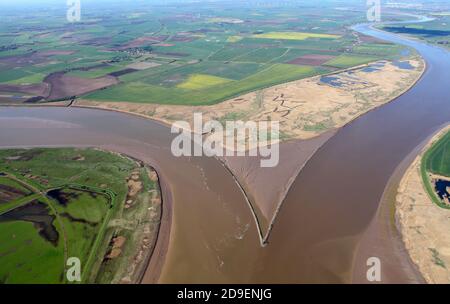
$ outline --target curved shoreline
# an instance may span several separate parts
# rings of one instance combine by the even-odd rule
[[[382,263],[402,265],[396,268],[387,267],[387,274],[383,272],[383,283],[394,284],[407,282],[415,284],[426,282],[406,251],[395,217],[396,200],[397,190],[401,180],[408,168],[428,140],[425,140],[417,147],[399,164],[390,178],[382,194],[377,212],[367,229],[361,237],[360,241],[356,248],[355,254],[352,267],[352,283],[368,283],[365,276],[367,268],[360,266],[365,264],[367,257],[374,256],[381,258]]]
[[[139,275],[141,284],[144,279],[149,283],[157,283],[165,260],[170,238],[170,233],[172,222],[172,209],[173,203],[169,184],[160,173],[160,170],[157,165],[137,158],[126,153],[101,146],[83,145],[21,145],[17,146],[4,146],[0,147],[1,150],[14,149],[28,149],[39,148],[54,149],[63,148],[96,149],[110,153],[118,154],[127,158],[141,162],[151,167],[156,173],[158,177],[158,185],[161,195],[161,211],[160,222],[155,243],[149,256],[145,264],[143,273]]]
[[[137,158],[123,152],[117,151],[100,146],[82,145],[20,145],[18,146],[1,146],[0,150],[17,149],[32,149],[36,148],[53,149],[67,148],[80,149],[94,149],[108,153],[116,154],[122,157],[145,164],[151,168],[157,174],[158,180],[157,184],[161,198],[161,207],[160,222],[154,245],[144,264],[142,273],[138,275],[140,284],[149,271],[152,273],[151,282],[156,283],[160,274],[163,263],[164,264],[165,253],[168,248],[168,238],[170,235],[172,199],[170,193],[169,186],[161,176],[153,164]],[[163,252],[164,254],[158,254],[155,258],[155,253],[159,252]]]
[[[280,216],[279,228],[273,232],[274,245],[283,246],[283,242],[297,242],[302,245],[289,246],[298,250],[313,248],[315,256],[324,257],[313,261],[318,265],[313,269],[320,270],[317,266],[338,274],[344,273],[342,268],[348,269],[346,262],[351,259],[353,267],[356,262],[351,256],[361,254],[361,236],[369,233],[368,229],[380,208],[379,195],[385,191],[387,182],[404,157],[431,132],[435,130],[436,125],[448,120],[448,109],[444,105],[448,98],[443,81],[448,70],[448,51],[421,43],[418,45],[406,39],[398,40],[387,33],[375,37],[414,47],[420,53],[427,63],[427,67],[420,80],[408,91],[388,104],[368,113],[344,127],[318,151],[301,173],[292,187]],[[386,277],[388,281],[406,282],[405,269],[391,264],[392,276]],[[309,234],[303,233],[293,237],[286,237],[285,233],[298,221],[304,221],[303,225],[308,228]],[[345,259],[328,255],[331,249],[345,252]],[[304,275],[302,280],[306,282],[314,282],[310,277],[316,275],[317,271],[310,271],[308,276]],[[307,216],[301,216],[302,212],[321,219],[322,225],[317,224]],[[325,193],[321,193],[321,187],[316,185],[319,177],[322,184],[330,185]],[[347,282],[346,271],[342,278],[329,276],[331,281]],[[297,262],[295,266],[301,271],[309,266],[307,262]],[[377,236],[368,236],[369,242],[374,246]],[[353,236],[357,241],[355,245],[346,241]],[[366,269],[366,259],[358,265]],[[364,29],[359,28],[366,34],[377,34]],[[283,256],[274,250],[271,256]],[[303,254],[300,259],[308,259],[309,255]],[[310,240],[315,234],[319,240]],[[438,60],[445,60],[445,64],[440,64]],[[444,110],[436,112],[442,105]],[[328,258],[334,262],[323,262]],[[314,228],[320,232],[314,234]],[[364,281],[358,282],[367,282],[364,272]],[[337,202],[331,203],[330,198]],[[427,88],[433,88],[432,93]]]
[[[386,105],[390,103],[394,102],[403,95],[410,91],[423,77],[428,70],[428,65],[425,59],[419,54],[418,54],[424,66],[420,73],[420,76],[412,83],[406,88],[393,98],[380,105],[366,111],[362,113],[358,116],[353,118],[342,126],[338,128],[329,130],[327,131],[331,131],[335,130],[336,133],[316,149],[315,151],[301,167],[295,175],[290,179],[288,189],[282,198],[277,208],[275,215],[270,224],[269,231],[272,229],[278,215],[288,194],[290,189],[295,181],[301,173],[304,168],[313,157],[318,152],[323,148],[327,141],[331,139],[340,130],[348,126],[361,117]],[[265,236],[265,242],[267,242],[270,236],[270,232]],[[285,142],[299,140],[297,139],[292,139]],[[332,74],[343,72],[342,71],[338,71]],[[321,135],[315,136],[317,137]]]
[[[268,243],[270,238],[270,234],[276,222],[279,213],[292,185],[308,162],[324,145],[332,137],[341,129],[354,122],[354,121],[367,114],[394,101],[406,93],[420,81],[428,68],[426,61],[418,54],[411,57],[417,58],[421,65],[420,69],[414,69],[420,73],[410,84],[393,96],[391,96],[379,104],[360,113],[341,126],[329,129],[308,139],[293,138],[281,142],[280,145],[291,143],[300,143],[304,141],[317,139],[324,136],[328,133],[332,135],[319,145],[315,147],[313,152],[308,156],[306,160],[292,165],[299,165],[298,169],[288,178],[286,187],[277,201],[273,214],[268,220],[267,229],[263,228],[257,211],[259,204],[252,199],[257,190],[251,187],[247,187],[242,183],[243,177],[232,169],[226,162],[219,159],[220,162],[231,175],[240,189],[254,217],[260,239],[261,245],[264,248]],[[72,107],[77,108],[100,109],[133,115],[161,123],[169,127],[172,126],[170,122],[166,120],[132,111],[121,109],[112,108],[108,106],[104,107],[97,105],[90,105],[86,104],[80,105],[75,102]],[[357,70],[370,65],[372,62],[354,67],[331,72],[323,75],[330,75],[342,73],[348,71]],[[313,76],[302,80],[317,78],[319,76]]]
[[[422,284],[427,282],[411,257],[405,245],[401,228],[397,216],[397,196],[400,185],[406,173],[414,162],[417,157],[421,154],[431,139],[441,132],[448,124],[446,123],[435,131],[410,152],[397,167],[391,176],[383,192],[377,212],[368,228],[364,233],[357,247],[352,269],[352,283],[368,283],[366,279],[366,268],[360,266],[365,264],[365,258],[375,255],[380,258],[383,264],[395,264],[401,266],[394,269],[390,267],[382,267],[387,269],[387,273],[382,274],[383,279],[382,283],[395,284],[408,282],[414,284]]]
[[[448,210],[438,206],[433,202],[425,188],[424,181],[422,176],[420,167],[425,153],[440,139],[450,130],[450,124],[446,123],[425,141],[417,150],[412,160],[404,171],[399,181],[396,185],[396,195],[393,201],[395,210],[394,215],[396,228],[401,237],[401,241],[406,250],[408,257],[414,265],[416,269],[421,275],[427,283],[449,283],[448,273],[446,280],[438,275],[436,271],[433,271],[428,254],[431,252],[422,252],[424,240],[432,240],[436,238],[441,241],[443,236],[439,236],[443,223],[439,222],[437,218],[429,218],[421,212],[414,215],[414,210],[419,207],[424,208],[424,207],[431,208],[429,212],[435,212],[431,215],[444,217]],[[413,224],[419,225],[419,222],[423,224],[418,229],[424,228],[425,231],[417,231],[418,235],[415,235],[411,230]],[[436,246],[436,241],[431,241],[426,245],[431,246],[430,242]],[[432,247],[428,247],[429,250],[434,249],[438,252],[437,248]],[[420,248],[418,244],[421,243]]]
[[[377,252],[381,256],[385,257],[388,255],[387,259],[396,261],[401,267],[403,271],[399,273],[388,268],[388,283],[396,283],[408,281],[411,283],[425,283],[425,279],[408,252],[404,240],[404,236],[398,221],[396,196],[401,183],[407,171],[418,156],[422,153],[424,148],[430,140],[438,134],[441,130],[437,130],[409,153],[397,167],[389,179],[381,197],[379,206],[376,214],[368,228],[364,233],[356,249],[353,261],[352,282],[357,283],[367,282],[365,276],[365,270],[360,266],[365,264],[364,255],[370,256],[374,254],[367,251],[371,250]],[[423,72],[416,82],[391,102],[405,94],[419,82],[429,70],[428,62],[424,57],[420,55],[425,65]],[[387,32],[388,33],[403,39],[415,40],[413,37]],[[386,32],[372,25],[371,29],[382,33]],[[384,250],[386,248],[391,248],[391,255]],[[417,41],[420,43],[429,44],[423,41]],[[397,281],[399,276],[403,279]],[[423,22],[428,21],[424,17]],[[395,253],[392,248],[396,248]],[[392,280],[395,276],[396,280]]]
[[[168,183],[161,176],[156,168],[155,171],[158,176],[160,190],[161,192],[161,219],[156,239],[155,245],[149,258],[146,263],[145,271],[143,273],[140,279],[141,285],[145,279],[146,284],[153,283],[157,283],[161,274],[169,244],[171,227],[172,225],[172,210],[173,202],[171,192]]]

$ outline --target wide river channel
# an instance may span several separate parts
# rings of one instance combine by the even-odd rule
[[[387,282],[408,282],[421,281],[420,277],[406,265],[393,263],[398,255],[395,245],[369,250],[360,244],[371,239],[369,231],[379,213],[381,200],[391,177],[402,162],[444,124],[450,122],[450,56],[448,50],[373,29],[366,25],[358,25],[355,29],[365,34],[415,48],[427,62],[427,69],[421,80],[409,91],[392,102],[366,114],[339,130],[311,159],[296,179],[283,204],[270,236],[268,247],[261,247],[253,217],[239,188],[230,174],[216,159],[203,157],[174,158],[169,150],[173,136],[168,127],[150,120],[116,112],[77,108],[33,107],[0,107],[0,147],[68,146],[97,147],[124,153],[150,163],[157,169],[161,177],[164,204],[163,221],[157,247],[143,282],[181,283],[186,282],[232,282],[236,283],[263,282],[267,283],[364,282],[362,271],[366,266],[366,257],[378,256],[388,264],[383,280]],[[379,244],[379,233],[373,237],[373,244]]]

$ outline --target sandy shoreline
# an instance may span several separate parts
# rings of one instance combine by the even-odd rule
[[[408,190],[415,192],[418,188],[422,197],[428,198],[428,194],[423,190],[420,175],[413,174],[420,159],[427,147],[440,136],[445,129],[449,131],[450,127],[445,127],[428,138],[412,151],[401,163],[390,178],[385,190],[380,201],[380,206],[376,215],[369,226],[367,230],[362,236],[355,254],[352,279],[352,283],[360,283],[367,284],[366,273],[367,269],[366,262],[367,259],[374,256],[380,258],[382,265],[382,280],[380,283],[386,284],[411,283],[413,284],[431,282],[427,278],[426,273],[422,272],[417,265],[415,257],[411,255],[409,246],[405,243],[405,225],[400,222],[399,215],[400,212],[407,211],[410,207],[406,206],[403,211],[400,210],[402,207],[398,201],[401,196],[400,189],[404,189],[407,182],[408,177],[415,176],[415,186]],[[433,252],[426,249],[425,255]]]
[[[402,235],[402,240],[407,250],[409,255],[427,283],[450,284],[450,270],[447,268],[450,263],[450,237],[447,232],[450,230],[450,214],[449,210],[439,207],[432,201],[424,187],[423,181],[420,170],[421,162],[424,153],[438,140],[450,130],[450,126],[447,126],[436,134],[432,138],[422,150],[420,154],[415,159],[404,175],[400,183],[396,200],[396,209],[395,216],[397,225]]]
[[[172,206],[173,204],[171,192],[168,184],[158,173],[160,190],[162,199],[161,203],[162,209],[161,220],[157,237],[155,246],[151,255],[147,263],[146,271],[145,272],[141,279],[141,283],[145,282],[145,284],[153,284],[158,282],[169,246],[170,233],[172,222]]]
[[[381,283],[382,284],[402,284],[406,283],[411,284],[424,283],[425,281],[409,256],[404,246],[400,232],[396,224],[395,217],[395,200],[399,183],[405,172],[418,153],[420,153],[421,145],[412,151],[398,166],[390,178],[383,192],[377,212],[367,229],[360,237],[359,243],[353,257],[352,282],[359,284]],[[371,257],[375,257],[379,258],[382,264],[381,275],[381,282],[369,282],[366,277],[367,267],[367,260]]]

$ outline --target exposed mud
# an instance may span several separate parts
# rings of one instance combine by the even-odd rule
[[[310,157],[330,138],[334,135],[335,131],[330,131],[318,137],[306,140],[293,140],[280,145],[280,156],[279,165],[272,168],[262,168],[260,165],[261,157],[241,157],[235,156],[223,158],[228,168],[232,171],[244,189],[249,199],[255,210],[263,235],[261,236],[263,240],[267,240],[281,202],[283,201],[293,182]]]

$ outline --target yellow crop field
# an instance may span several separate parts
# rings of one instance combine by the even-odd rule
[[[205,88],[221,84],[227,83],[233,81],[230,79],[224,78],[203,74],[191,74],[187,80],[177,86],[179,88],[191,90],[196,90]]]
[[[243,37],[239,36],[230,36],[229,38],[228,36],[227,42],[232,43],[238,42],[239,41],[243,39]]]
[[[316,33],[298,32],[267,32],[269,33],[259,34],[253,35],[253,38],[273,39],[288,40],[304,40],[310,38],[336,39],[341,37],[339,35],[323,34]]]

